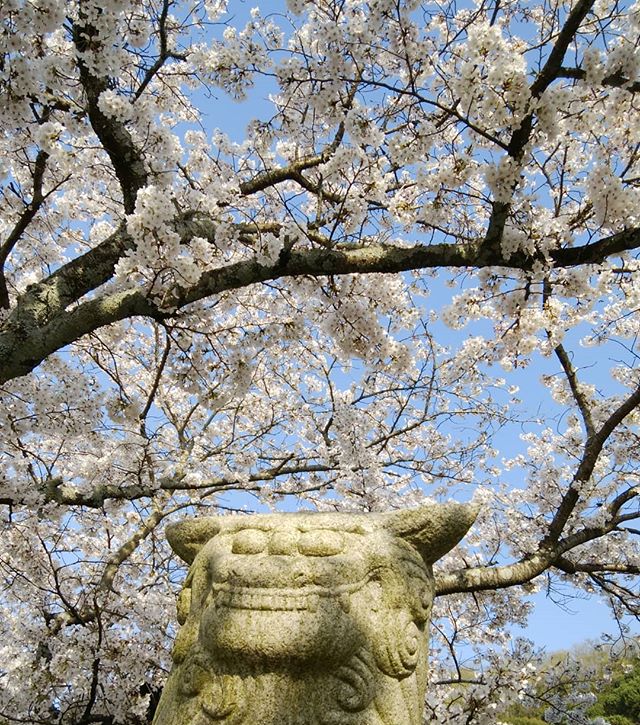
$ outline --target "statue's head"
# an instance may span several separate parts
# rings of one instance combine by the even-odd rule
[[[381,619],[408,618],[419,628],[428,620],[433,596],[431,564],[457,543],[473,520],[473,509],[459,505],[445,505],[381,514],[311,513],[224,516],[187,520],[168,527],[167,536],[174,550],[192,567],[180,608],[180,619],[198,617],[201,646],[217,658],[237,658],[288,665],[302,663],[325,665],[329,661],[344,661],[373,631],[383,625]]]
[[[429,619],[434,590],[432,564],[458,542],[476,517],[474,507],[450,503],[382,514],[311,513],[255,515],[232,515],[188,520],[169,526],[166,533],[173,550],[191,566],[178,606],[179,619],[183,626],[174,650],[176,666],[184,662],[185,677],[193,679],[190,661],[197,662],[198,677],[205,680],[207,671],[223,679],[270,673],[299,682],[307,676],[318,683],[328,672],[336,676],[357,661],[360,680],[363,672],[375,673],[375,677],[402,679],[420,670],[422,680],[426,671],[426,637],[424,631]],[[375,687],[365,696],[362,702],[373,699]]]

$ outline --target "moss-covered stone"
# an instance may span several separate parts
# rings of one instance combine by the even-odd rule
[[[259,725],[421,725],[427,665],[427,630],[434,590],[431,564],[460,540],[476,515],[470,507],[447,504],[385,514],[315,514],[309,513],[219,517],[184,521],[169,528],[167,536],[175,551],[191,565],[179,603],[180,629],[173,652],[174,665],[155,717],[154,725],[208,725],[213,723]]]

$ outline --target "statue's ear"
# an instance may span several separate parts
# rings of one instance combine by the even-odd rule
[[[478,513],[478,507],[468,504],[447,503],[449,504],[428,504],[414,509],[400,510],[383,515],[385,528],[396,536],[400,537],[415,547],[428,564],[432,564],[453,548],[462,538],[473,523]]]
[[[221,530],[220,521],[215,517],[203,517],[194,519],[188,519],[170,524],[166,528],[166,536],[174,552],[188,564],[192,563],[196,555],[203,546]]]

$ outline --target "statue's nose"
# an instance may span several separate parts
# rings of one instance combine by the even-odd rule
[[[289,556],[297,553],[298,548],[299,532],[297,531],[275,531],[271,537],[268,546],[268,553],[274,555]]]

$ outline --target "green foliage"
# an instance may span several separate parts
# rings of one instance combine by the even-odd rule
[[[536,708],[532,705],[528,707],[520,703],[513,703],[505,713],[500,716],[500,721],[509,725],[546,725],[543,719],[543,707]]]
[[[611,725],[637,725],[640,721],[640,659],[635,659],[631,670],[618,672],[609,683],[605,684],[598,695],[598,701],[590,710],[590,715],[605,717]]]
[[[622,659],[614,662],[600,649],[588,644],[574,650],[570,655],[578,661],[581,669],[592,672],[594,692],[598,701],[587,711],[590,718],[602,717],[609,725],[640,725],[640,658],[636,656],[631,659]],[[545,707],[541,704],[537,706],[532,700],[530,707],[515,703],[500,716],[501,722],[511,725],[546,725],[544,718]],[[570,654],[566,652],[559,652],[548,656],[547,667],[555,667]]]

